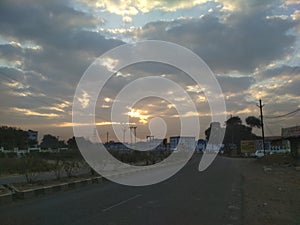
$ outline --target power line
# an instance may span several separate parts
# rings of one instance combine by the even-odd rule
[[[293,111],[282,115],[276,116],[265,116],[265,118],[270,119],[275,119],[284,117],[292,115],[300,111],[300,108],[297,109]]]

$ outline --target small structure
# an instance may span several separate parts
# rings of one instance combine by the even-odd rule
[[[174,137],[170,137],[170,150],[177,151],[194,151],[196,146],[195,139],[195,137],[186,137],[176,136]]]
[[[288,140],[284,139],[280,136],[271,136],[269,137],[265,137],[264,145],[264,149],[263,147],[263,143],[261,139],[257,140],[242,140],[241,143],[241,153],[247,156],[256,156],[257,152],[263,153],[265,149],[267,154],[280,153],[285,153],[290,151],[290,144]]]
[[[107,149],[112,150],[118,150],[116,151],[123,150],[128,150],[128,147],[124,144],[126,143],[118,142],[111,141],[109,142],[104,145]]]
[[[290,141],[291,148],[291,152],[292,156],[296,159],[298,165],[300,165],[300,126],[292,126],[294,127],[282,128],[282,138]]]

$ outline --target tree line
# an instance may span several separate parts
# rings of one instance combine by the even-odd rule
[[[261,128],[261,122],[259,118],[252,116],[250,116],[245,119],[246,125],[243,124],[243,122],[239,116],[231,116],[225,123],[225,127],[221,127],[221,123],[211,123],[210,127],[206,129],[205,134],[207,140],[209,140],[211,134],[212,126],[216,124],[215,129],[224,129],[225,134],[224,136],[223,143],[225,147],[225,149],[224,147],[225,152],[229,152],[233,150],[237,150],[238,155],[241,152],[240,147],[241,140],[254,140],[259,138],[261,138],[253,133],[252,134],[253,128]]]
[[[13,150],[14,148],[25,149],[26,149],[31,146],[39,144],[38,143],[38,141],[29,139],[29,135],[28,132],[16,127],[0,126],[0,147],[2,147],[6,150]],[[70,138],[66,143],[64,140],[59,140],[59,137],[54,136],[50,134],[47,134],[43,136],[43,137],[40,144],[41,149],[52,149],[67,148],[76,149],[77,145],[74,137]]]

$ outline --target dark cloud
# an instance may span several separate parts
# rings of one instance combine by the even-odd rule
[[[23,53],[22,52],[22,48],[18,46],[15,46],[10,44],[6,44],[4,45],[0,45],[0,59],[4,60],[8,62],[14,62],[12,61],[22,60]]]
[[[270,69],[263,71],[257,75],[257,78],[263,82],[266,82],[270,84],[279,83],[280,87],[281,88],[272,88],[268,90],[269,94],[274,96],[278,95],[282,96],[283,95],[300,96],[300,91],[299,87],[300,83],[300,67],[296,66],[282,65],[282,66]]]
[[[237,93],[242,92],[248,90],[251,85],[255,83],[255,81],[253,77],[237,77],[221,76],[217,76],[217,79],[222,89],[223,93]]]
[[[239,12],[233,13],[227,18],[225,22],[212,15],[206,16],[201,19],[185,20],[180,20],[169,22],[165,21],[150,23],[137,31],[136,35],[141,39],[154,39],[172,41],[178,43],[191,49],[204,59],[213,70],[220,73],[226,73],[232,71],[238,71],[244,73],[251,73],[257,68],[269,64],[274,61],[282,59],[293,51],[292,47],[295,41],[295,36],[286,33],[295,26],[295,21],[278,18],[266,19],[267,13],[261,9],[245,13]]]
[[[108,50],[125,43],[116,39],[108,39],[100,33],[92,32],[93,28],[102,24],[103,20],[73,9],[67,0],[40,1],[36,0],[5,0],[0,2],[0,38],[6,40],[10,44],[0,44],[0,60],[12,65],[18,61],[22,62],[13,68],[8,68],[4,66],[0,68],[0,100],[1,120],[11,124],[25,124],[29,126],[44,124],[44,125],[71,121],[71,105],[58,107],[65,102],[71,102],[77,83],[86,69],[95,58]],[[257,68],[285,58],[292,53],[295,41],[295,37],[290,30],[296,26],[294,21],[277,17],[266,18],[271,15],[271,5],[275,2],[270,0],[234,0],[230,2],[236,5],[239,10],[224,14],[215,8],[214,14],[195,19],[180,19],[173,21],[159,21],[148,24],[129,35],[136,35],[138,39],[153,39],[170,41],[178,43],[191,49],[204,59],[215,72],[222,75],[217,78],[227,98],[226,102],[228,110],[232,112],[242,111],[255,104],[247,101],[247,92],[255,80],[250,77],[230,77],[223,74],[235,71],[245,74],[252,73]],[[167,78],[172,80],[185,88],[189,85],[195,85],[182,71],[168,66],[151,63],[146,63],[126,68],[122,72],[125,76],[113,76],[103,90],[103,97],[114,98],[123,87],[133,80],[145,76],[166,74]],[[295,97],[299,96],[299,80],[292,78],[300,72],[298,67],[283,66],[283,67],[266,71],[260,77],[281,77],[289,73],[293,81],[284,85],[281,89],[268,90],[269,109],[276,109],[276,104],[281,109],[292,107],[296,102],[284,102],[278,98],[278,102],[271,102],[271,95],[288,94]],[[152,115],[164,115],[169,118],[174,112],[158,100],[149,99],[141,102],[141,107],[145,106]],[[58,114],[54,119],[38,116],[31,120],[21,112],[13,112],[11,108],[27,109],[42,114]],[[199,113],[209,113],[209,108],[206,102],[202,99],[200,103],[196,101],[203,93],[190,91],[190,96],[195,100]],[[99,104],[99,120],[110,118],[109,109],[100,109],[103,104]],[[18,82],[23,85],[16,87],[10,87],[4,84],[8,82]],[[111,106],[112,102],[104,102],[100,99],[101,103]],[[38,46],[38,49],[28,47],[28,43],[33,46]],[[131,74],[128,78],[125,73]],[[55,107],[62,110],[58,112]],[[178,2],[172,1],[174,5]]]
[[[274,68],[264,71],[259,74],[260,78],[265,79],[272,77],[282,76],[287,75],[293,77],[295,75],[300,74],[300,67],[298,66],[294,66],[282,65],[284,66]]]
[[[300,79],[296,79],[298,80],[295,80],[288,84],[285,89],[283,94],[291,94],[291,95],[299,97],[300,95]]]
[[[1,65],[0,72],[1,87],[0,91],[1,101],[1,120],[11,124],[15,124],[17,120],[19,124],[26,124],[30,123],[43,124],[50,124],[64,122],[71,122],[71,104],[61,108],[61,104],[72,102],[77,83],[86,69],[95,58],[110,49],[124,43],[118,40],[107,39],[98,33],[87,31],[102,22],[89,15],[77,11],[70,7],[67,1],[54,0],[52,1],[44,1],[30,0],[26,1],[18,0],[0,2],[0,37],[11,44],[0,45],[0,59],[4,60],[4,64],[12,62],[12,65]],[[46,116],[34,116],[34,121],[28,119],[24,112],[15,112],[13,108],[27,109],[42,114],[55,114],[59,116],[51,118]],[[7,86],[6,83],[16,83],[21,84],[17,87]],[[16,60],[21,61],[21,65],[12,66]],[[38,46],[39,49],[30,48]],[[54,110],[56,106],[58,110],[62,111]]]
[[[44,1],[28,0],[26,1],[18,0],[1,1],[0,10],[0,27],[1,31],[5,31],[2,35],[15,38],[20,41],[25,40],[32,40],[39,42],[44,42],[46,39],[48,44],[59,45],[62,34],[66,34],[70,31],[94,26],[98,22],[94,18],[80,12],[76,11],[68,6],[66,1],[52,0],[54,1]]]

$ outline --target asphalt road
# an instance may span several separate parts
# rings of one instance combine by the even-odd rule
[[[218,157],[210,167],[205,171],[201,173],[197,171],[200,155],[196,155],[179,173],[164,182],[154,185],[143,187],[131,187],[119,185],[111,182],[107,182],[96,184],[65,192],[61,192],[35,199],[21,201],[8,205],[2,205],[0,208],[0,225],[65,225],[69,224],[76,225],[167,225],[213,225],[240,224],[240,204],[232,205],[232,203],[237,197],[237,192],[240,182],[240,177],[235,160],[227,158]],[[233,216],[232,209],[238,209]]]

